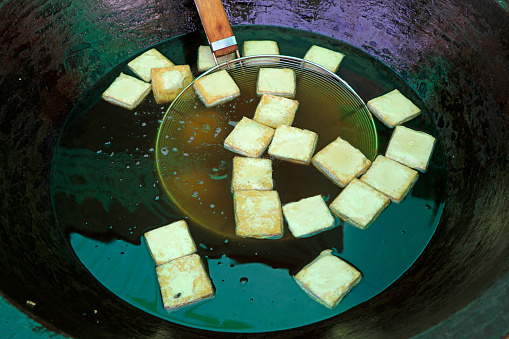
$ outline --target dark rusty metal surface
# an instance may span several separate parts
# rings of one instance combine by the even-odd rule
[[[420,0],[396,1],[307,1],[243,0],[224,3],[232,24],[263,24],[300,28],[343,40],[366,51],[386,63],[416,89],[432,111],[431,118],[441,133],[449,168],[449,195],[440,226],[427,249],[415,265],[389,289],[369,302],[338,317],[315,325],[285,333],[290,337],[310,331],[328,336],[377,337],[406,337],[418,334],[437,324],[442,325],[423,335],[503,337],[508,331],[509,209],[506,202],[509,195],[508,157],[509,153],[509,4],[504,1]],[[6,0],[0,3],[0,90],[0,202],[1,206],[0,251],[0,289],[5,297],[51,329],[76,337],[93,337],[184,335],[184,329],[148,315],[116,299],[75,262],[66,249],[53,219],[49,197],[49,175],[51,155],[65,118],[80,96],[111,68],[137,51],[168,38],[201,29],[193,1],[79,1],[51,0],[31,2]],[[26,300],[37,301],[37,307],[27,307]],[[188,330],[187,334],[206,335],[195,330]],[[490,317],[479,315],[479,308]]]

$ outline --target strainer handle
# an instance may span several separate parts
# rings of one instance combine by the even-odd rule
[[[230,24],[223,6],[221,0],[195,0],[195,3],[206,34],[213,53],[215,58],[235,52],[238,54],[238,46]]]

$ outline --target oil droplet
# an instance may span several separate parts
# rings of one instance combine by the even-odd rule
[[[177,147],[173,147],[172,151],[173,149],[173,152],[178,152],[178,148]]]
[[[156,195],[154,199],[155,200],[157,201],[157,199],[158,201],[160,197]]]
[[[161,147],[161,152],[163,155],[167,155],[169,152],[168,148],[164,147],[162,149]]]
[[[248,279],[247,277],[243,277],[240,279],[240,283],[243,285],[247,284],[248,280]]]
[[[195,191],[192,193],[192,197],[198,197],[198,193],[199,192]]]
[[[210,208],[215,208],[215,205],[214,204],[210,204]]]

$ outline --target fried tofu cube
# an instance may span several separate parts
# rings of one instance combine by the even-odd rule
[[[338,70],[339,66],[345,55],[341,53],[324,48],[319,46],[314,45],[305,53],[304,59],[315,63],[322,66],[327,69],[334,73]]]
[[[367,103],[369,110],[383,123],[388,127],[391,128],[410,120],[419,115],[421,111],[417,106],[402,94],[399,90],[396,89],[383,95],[370,100]]]
[[[144,234],[146,242],[156,265],[160,265],[175,259],[195,253],[197,250],[193,239],[189,231],[186,221],[182,220],[149,231]]]
[[[232,191],[245,190],[272,190],[273,186],[272,173],[272,161],[269,159],[254,158],[238,157],[234,157],[233,161],[232,184]]]
[[[396,126],[392,135],[385,155],[386,157],[397,161],[402,164],[425,173],[428,167],[429,161],[431,157],[436,140],[436,138],[424,132],[418,131],[402,126]]]
[[[159,68],[153,68],[151,72],[152,84],[152,90],[157,104],[163,104],[171,102],[177,97],[179,93],[189,85],[193,80],[193,76],[189,65],[180,65],[178,66]]]
[[[157,278],[159,284],[164,308],[168,310],[173,310],[203,300],[214,297],[214,290],[210,279],[204,267],[201,259],[198,254],[193,254],[188,256],[182,257],[156,267]]]
[[[209,108],[226,102],[234,99],[240,96],[240,90],[236,83],[226,70],[222,70],[206,75],[196,79],[193,84],[195,90],[198,96],[205,106]]]
[[[131,110],[138,106],[138,104],[151,92],[151,85],[134,77],[121,73],[101,96],[106,101],[111,103]]]
[[[288,98],[267,94],[263,94],[254,114],[254,120],[273,128],[277,128],[280,125],[292,125],[297,110],[299,106],[299,102]]]
[[[204,72],[216,66],[216,63],[213,56],[210,46],[199,46],[198,50],[197,63],[197,67],[199,72]],[[233,60],[235,55],[234,52],[226,55],[218,57],[217,60],[218,65],[223,63],[229,61]]]
[[[174,63],[167,58],[157,50],[153,48],[147,51],[139,56],[128,63],[128,67],[138,76],[146,82],[151,82],[151,68],[158,68],[169,67],[174,66]]]
[[[286,68],[260,68],[257,83],[257,87],[256,92],[259,97],[265,93],[289,98],[293,98],[296,93],[296,79],[294,70]]]
[[[382,155],[378,155],[372,165],[364,175],[360,179],[377,190],[385,194],[393,201],[399,203],[403,201],[414,185],[418,178],[418,172],[391,159],[387,158]]]
[[[312,162],[315,167],[340,187],[344,187],[354,178],[366,172],[372,162],[364,156],[361,152],[346,141],[339,137],[320,151],[313,157]]]
[[[330,207],[333,213],[343,220],[361,229],[366,229],[382,212],[390,203],[390,199],[388,197],[362,181],[355,177],[341,192],[331,204]]]
[[[320,194],[312,197],[307,198],[294,202],[283,205],[282,210],[291,232],[295,237],[300,238],[309,237],[332,228],[334,227],[335,221],[327,205]]]
[[[310,162],[315,150],[318,139],[318,135],[314,132],[285,125],[279,125],[276,129],[274,136],[268,150],[269,155],[278,159],[305,165],[309,165]]]
[[[281,204],[278,193],[275,191],[244,190],[246,191],[234,191],[234,204],[236,227],[235,232],[238,237],[246,237],[261,239],[273,239],[282,238],[284,231]]]
[[[276,41],[262,40],[253,40],[249,41],[245,41],[243,47],[243,52],[244,50],[243,56],[245,57],[249,56],[262,55],[279,55],[279,50],[278,45]]]
[[[274,129],[245,117],[244,116],[227,137],[224,142],[224,147],[227,149],[239,154],[250,157],[258,157],[263,154],[270,143],[274,134]]]
[[[313,299],[326,307],[331,309],[335,307],[353,287],[359,283],[362,277],[361,273],[356,269],[338,257],[332,254],[332,250],[328,249],[321,252],[319,256],[297,273],[294,277],[299,286]]]

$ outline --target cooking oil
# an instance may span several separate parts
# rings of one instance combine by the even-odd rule
[[[338,73],[365,101],[397,88],[421,108],[423,114],[405,125],[427,132],[439,138],[427,173],[423,173],[407,198],[400,204],[393,203],[364,231],[335,218],[335,228],[308,238],[298,239],[292,237],[285,224],[285,237],[277,240],[240,239],[235,236],[232,194],[230,188],[233,153],[223,148],[223,141],[243,115],[252,117],[259,100],[251,87],[241,84],[242,97],[217,107],[207,109],[198,101],[192,101],[192,110],[168,110],[169,105],[157,105],[151,94],[133,111],[114,106],[101,100],[101,94],[121,71],[130,74],[124,61],[93,86],[70,114],[61,133],[52,161],[51,186],[53,213],[63,236],[79,265],[84,265],[97,280],[119,298],[153,315],[182,325],[215,331],[248,332],[276,331],[311,324],[340,314],[376,296],[402,275],[422,253],[438,225],[444,204],[446,181],[445,159],[439,136],[430,121],[426,106],[419,97],[401,78],[380,62],[357,48],[324,36],[293,29],[262,26],[233,27],[238,41],[271,39],[277,41],[282,54],[301,57],[313,43],[346,54]],[[153,261],[142,236],[146,231],[182,219],[186,220],[215,288],[215,298],[170,312],[163,309]],[[392,131],[376,120],[337,118],[341,107],[327,107],[327,91],[299,81],[296,98],[300,103],[293,126],[314,131],[319,135],[317,151],[339,136],[350,142],[372,160],[376,154],[383,154]],[[315,302],[299,288],[292,276],[325,249],[333,249],[333,253],[362,271],[363,280],[331,311]],[[320,194],[329,204],[342,190],[312,166],[300,165],[273,159],[273,179],[283,204]],[[205,35],[190,34],[168,40],[155,47],[177,64],[189,64],[196,73],[196,52],[200,44],[206,44]]]

